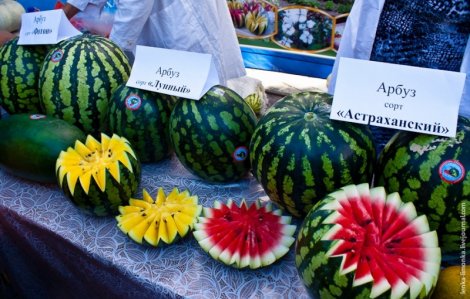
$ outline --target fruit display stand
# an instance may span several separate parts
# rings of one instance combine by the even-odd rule
[[[0,272],[6,273],[13,294],[29,298],[138,298],[309,298],[295,269],[293,246],[285,257],[269,266],[254,270],[233,268],[216,261],[202,249],[191,234],[170,246],[156,248],[136,243],[120,231],[114,217],[96,217],[85,214],[66,198],[57,185],[35,183],[12,176],[0,169],[0,268]],[[211,207],[215,200],[224,201],[230,198],[239,203],[244,197],[249,203],[258,198],[267,199],[261,186],[251,176],[236,183],[224,184],[209,184],[187,172],[176,158],[172,157],[161,162],[143,165],[141,189],[145,188],[153,195],[160,186],[167,192],[176,187],[198,196],[200,204]]]

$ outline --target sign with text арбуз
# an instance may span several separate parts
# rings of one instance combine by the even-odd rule
[[[338,73],[330,118],[332,119],[422,133],[450,137],[455,137],[460,100],[462,96],[466,74],[462,73],[363,60],[347,58],[340,58]]]

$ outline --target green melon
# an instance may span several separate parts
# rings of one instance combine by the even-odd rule
[[[174,108],[170,118],[170,138],[176,155],[185,168],[202,179],[212,182],[229,182],[238,180],[246,176],[249,172],[250,168],[248,148],[256,122],[256,117],[253,111],[245,101],[239,95],[229,88],[221,86],[214,86],[199,100],[179,99]]]
[[[51,49],[47,55],[39,76],[39,85],[40,105],[45,113],[64,120],[79,127],[87,134],[93,134],[97,139],[104,128],[109,105],[109,99],[116,88],[127,81],[130,73],[130,66],[127,58],[120,48],[110,40],[103,37],[89,34],[85,34],[64,40]]]
[[[376,155],[371,132],[366,126],[345,122],[329,120],[332,96],[326,93],[310,92],[303,92],[284,97],[274,104],[260,119],[253,134],[250,147],[250,157],[254,176],[260,182],[270,199],[277,203],[296,217],[303,217],[317,201],[329,193],[344,185],[371,182]]]
[[[57,157],[61,151],[74,144],[76,140],[85,140],[85,134],[78,128],[60,119],[40,114],[28,114],[21,113],[11,115],[0,120],[0,167],[10,173],[23,178],[39,182],[48,183],[56,183],[55,170],[54,170]]]
[[[403,203],[398,193],[387,194],[383,186],[370,189],[368,184],[345,186],[328,195],[314,206],[305,218],[301,226],[295,243],[296,265],[299,274],[312,298],[430,298],[437,282],[441,263],[441,254],[436,231],[430,230],[426,215],[419,215],[412,203]]]
[[[172,152],[169,137],[169,120],[172,109],[177,99],[176,97],[130,87],[123,84],[113,92],[108,113],[109,134],[114,133],[120,136],[124,137],[130,141],[141,162],[157,162],[169,156]]]
[[[87,136],[85,142],[78,141],[72,146],[60,152],[56,162],[56,175],[59,185],[66,196],[84,212],[98,216],[115,215],[119,214],[119,206],[127,205],[131,197],[135,195],[139,186],[141,177],[141,165],[128,140],[115,134],[110,137],[103,133],[98,141],[91,135]]]
[[[18,37],[11,40],[0,47],[0,104],[9,114],[24,113],[40,113],[41,111],[39,100],[38,87],[39,73],[45,57],[47,53],[47,47],[43,46],[29,45],[17,45]]]
[[[456,137],[452,138],[402,131],[397,133],[386,145],[379,158],[376,173],[376,182],[391,192],[399,191],[404,202],[413,202],[419,212],[427,214],[431,228],[438,232],[440,244],[443,252],[443,259],[447,262],[454,264],[460,264],[462,256],[470,255],[470,238],[461,238],[469,235],[468,225],[463,221],[470,211],[470,119],[459,116]]]

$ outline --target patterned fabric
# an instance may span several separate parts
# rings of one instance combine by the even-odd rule
[[[371,55],[371,60],[451,71],[459,71],[470,32],[470,0],[389,0],[385,3],[381,14]]]
[[[19,298],[49,299],[60,298],[100,298],[264,298],[285,298],[308,299],[295,267],[293,246],[287,255],[271,266],[255,270],[237,270],[214,260],[200,248],[191,234],[172,246],[157,248],[137,244],[119,230],[113,217],[100,218],[86,215],[76,208],[62,193],[56,184],[45,185],[27,181],[11,176],[0,170],[0,272],[8,275]],[[260,186],[251,176],[239,182],[231,184],[208,184],[187,172],[174,157],[160,163],[143,165],[141,191],[144,187],[152,195],[162,186],[167,193],[176,187],[180,190],[186,189],[198,196],[202,205],[211,207],[214,200],[225,200],[230,198],[238,202],[244,197],[249,203],[259,197],[268,199]]]
[[[470,32],[470,0],[386,0],[380,18],[370,59],[376,61],[451,71],[459,71],[462,61]],[[372,127],[372,131],[375,141],[378,155],[391,137],[399,131],[380,127]]]

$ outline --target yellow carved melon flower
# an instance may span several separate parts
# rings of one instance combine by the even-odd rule
[[[118,227],[134,241],[141,244],[145,242],[155,247],[159,245],[162,241],[167,244],[171,244],[176,240],[178,236],[183,237],[192,229],[196,221],[202,210],[202,206],[198,204],[198,197],[190,195],[188,191],[179,192],[176,187],[166,196],[162,188],[159,188],[156,198],[154,200],[144,188],[143,193],[143,199],[135,199],[131,198],[128,206],[120,206],[119,211],[121,215],[116,216]]]
[[[86,195],[88,193],[92,177],[101,191],[104,192],[106,187],[106,174],[108,171],[117,182],[121,182],[121,178],[120,163],[131,172],[133,172],[132,162],[128,159],[130,154],[135,160],[137,157],[126,139],[115,134],[111,138],[104,134],[101,134],[101,142],[97,141],[93,136],[88,135],[84,145],[80,140],[76,140],[74,148],[69,147],[66,152],[62,151],[59,156],[56,163],[56,171],[61,188],[65,177],[71,194],[73,195],[78,180]]]

